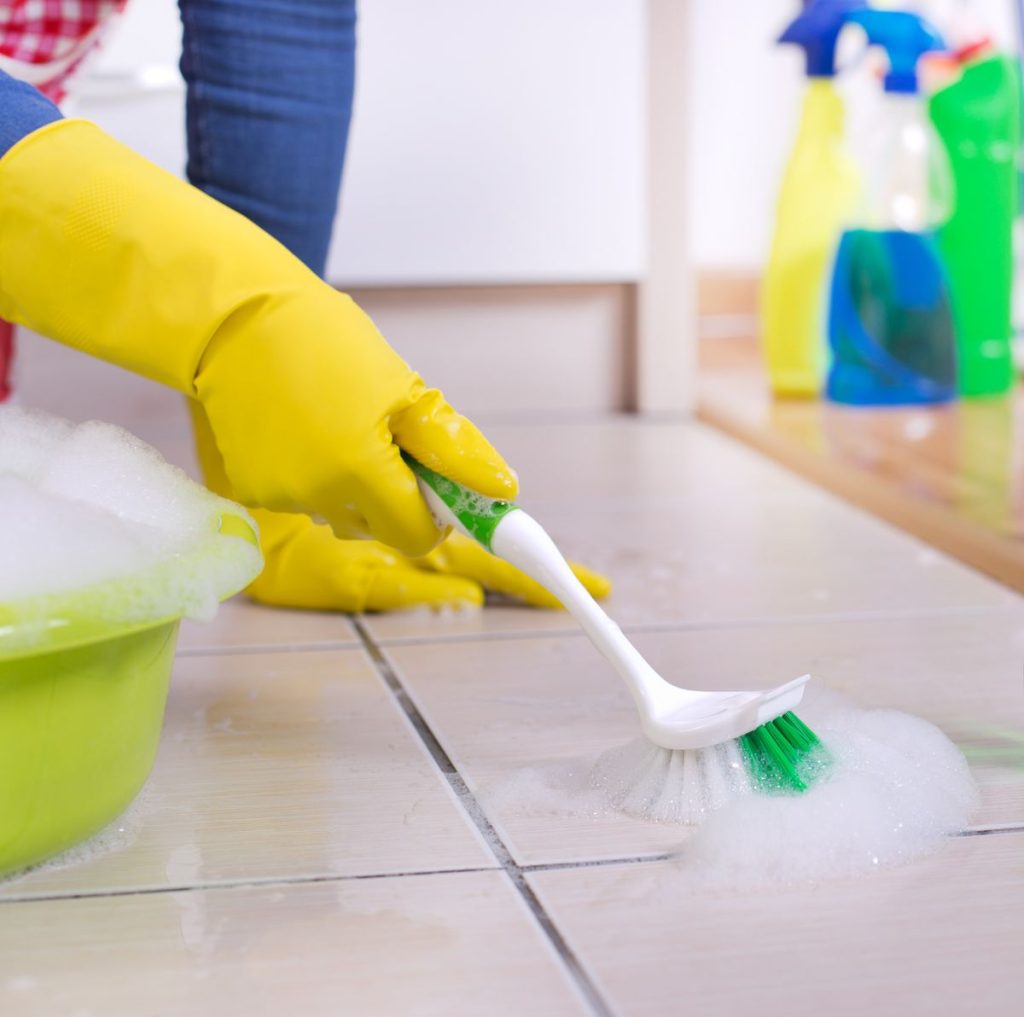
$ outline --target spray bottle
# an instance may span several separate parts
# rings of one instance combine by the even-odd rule
[[[762,330],[766,363],[772,388],[779,395],[810,396],[819,394],[824,380],[826,349],[826,315],[828,272],[838,235],[857,194],[857,168],[843,148],[844,108],[834,84],[836,43],[848,12],[865,7],[864,0],[815,0],[789,25],[777,41],[804,47],[808,82],[797,136],[785,171],[778,200],[774,235],[762,293]]]
[[[930,100],[931,117],[946,148],[952,168],[957,204],[951,219],[939,230],[939,246],[948,274],[957,333],[960,392],[968,397],[1006,393],[1013,381],[1011,308],[1013,273],[1013,226],[1018,207],[1019,187],[1016,159],[1020,142],[1021,86],[1018,61],[994,52],[991,46],[977,45],[962,52],[963,71],[959,80],[935,93]]]
[[[956,339],[947,281],[935,232],[950,216],[953,185],[944,147],[936,135],[918,89],[917,62],[924,53],[943,49],[942,39],[922,18],[906,11],[868,10],[850,12],[847,21],[862,26],[869,44],[883,46],[890,60],[875,130],[864,159],[864,208],[841,238],[833,271],[829,316],[832,364],[827,383],[828,398],[841,403],[876,405],[920,404],[946,402],[956,397]]]

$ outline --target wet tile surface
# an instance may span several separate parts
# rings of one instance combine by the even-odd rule
[[[854,1017],[870,1013],[914,1016],[1017,1013],[1024,995],[1020,950],[1024,901],[1024,832],[958,839],[932,858],[860,879],[815,886],[767,889],[754,894],[701,891],[683,884],[678,870],[669,862],[544,872],[529,875],[529,882],[615,1013],[644,1017],[674,1013],[787,1015],[824,1013]]]
[[[812,702],[817,690],[833,690],[865,708],[893,708],[919,715],[941,727],[968,755],[983,793],[975,825],[1024,823],[1024,693],[1024,611],[904,619],[827,621],[640,634],[635,643],[656,670],[673,682],[720,690],[770,687],[809,671],[815,676],[807,697]],[[602,751],[633,738],[638,731],[635,709],[623,684],[584,638],[551,636],[389,647],[387,655],[460,772],[482,796],[489,815],[522,865],[654,854],[677,845],[684,834],[677,828],[609,815],[568,817],[522,806],[514,784],[522,772],[570,764],[581,771]]]
[[[15,1017],[34,1015],[213,1017],[234,1013],[268,1017],[293,1012],[313,1017],[343,1014],[559,1016],[588,1013],[548,943],[503,873],[485,872],[199,890],[106,898],[0,903],[0,1012]]]
[[[519,468],[523,493],[521,502],[549,532],[566,555],[607,573],[616,586],[607,611],[625,626],[721,624],[754,619],[870,613],[875,616],[1005,606],[1015,599],[1006,589],[709,430],[685,425],[594,423],[558,427],[558,442],[551,442],[543,428],[495,428],[493,438]],[[453,638],[572,629],[572,621],[564,614],[501,606],[482,612],[448,613],[438,618],[425,611],[367,618],[368,631],[382,642]]]
[[[224,652],[250,652],[263,649],[278,650],[359,645],[359,640],[349,618],[342,615],[323,612],[295,611],[268,608],[239,596],[221,605],[215,618],[209,622],[183,621],[179,635],[178,652],[183,655]]]
[[[493,867],[497,864],[464,814],[444,780],[361,650],[330,652],[231,654],[179,659],[175,667],[161,747],[153,775],[135,806],[97,843],[84,849],[86,859],[64,868],[42,869],[0,885],[0,898],[192,886],[227,882]]]
[[[693,425],[596,421],[487,427],[524,479],[524,501],[570,554],[610,573],[618,586],[610,608],[666,677],[710,688],[765,687],[810,670],[818,687],[843,693],[864,707],[897,707],[934,721],[966,751],[983,792],[973,828],[1014,830],[955,839],[935,857],[864,879],[750,893],[678,885],[678,868],[652,859],[681,846],[686,829],[615,816],[512,807],[522,771],[594,756],[636,734],[634,708],[618,681],[565,615],[508,607],[438,617],[427,612],[359,619],[267,609],[236,599],[208,626],[184,627],[157,767],[144,796],[99,844],[87,845],[75,863],[0,883],[0,1013],[14,1017],[265,1014],[591,1014],[886,1012],[920,1014],[1017,1012],[1024,990],[1015,953],[1024,901],[1024,600],[803,482],[724,438]],[[195,469],[179,406],[141,415],[137,431],[185,468]]]

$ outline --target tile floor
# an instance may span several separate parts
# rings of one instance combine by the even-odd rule
[[[944,1014],[1017,1012],[1024,997],[1024,744],[1024,599],[816,489],[699,425],[598,421],[488,428],[522,473],[528,505],[570,553],[610,572],[618,586],[610,607],[659,670],[714,686],[770,684],[803,670],[861,703],[910,710],[940,725],[966,749],[984,798],[971,826],[935,857],[868,878],[743,894],[678,888],[667,855],[685,832],[626,818],[525,818],[488,793],[490,786],[523,766],[601,751],[631,735],[635,722],[622,689],[564,617],[509,607],[437,618],[423,613],[356,619],[269,610],[236,600],[210,625],[184,627],[158,763],[141,799],[97,845],[73,862],[0,884],[0,1013],[5,1017],[444,1014]],[[138,430],[186,466],[189,445],[172,429]]]
[[[1024,486],[1019,482],[1024,448],[1024,384],[1020,383],[1004,397],[967,400],[940,406],[878,407],[845,407],[822,400],[773,400],[765,374],[756,313],[745,321],[733,319],[733,333],[710,336],[698,345],[697,417],[765,453],[821,485],[899,525],[911,525],[933,542],[1015,589],[1024,592]]]

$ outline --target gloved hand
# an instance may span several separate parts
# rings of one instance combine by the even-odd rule
[[[392,610],[422,605],[435,607],[483,604],[485,591],[497,592],[537,607],[558,608],[558,601],[520,570],[488,553],[475,542],[455,532],[425,557],[413,560],[390,547],[374,541],[337,539],[328,526],[315,524],[308,516],[255,509],[252,513],[259,526],[265,568],[246,591],[254,600],[274,606],[352,612]],[[208,487],[229,499],[233,494],[202,406],[190,400],[196,451]],[[601,599],[611,591],[609,580],[581,566],[572,567],[592,595]]]
[[[377,541],[339,540],[326,525],[316,525],[308,516],[255,510],[266,567],[246,591],[255,600],[272,606],[340,611],[353,613],[395,610],[417,606],[452,607],[482,606],[486,591],[500,593],[539,608],[560,608],[557,599],[516,568],[490,554],[472,540],[454,532],[424,558],[412,559]],[[594,597],[602,598],[610,592],[610,582],[593,572],[574,563],[574,571]]]
[[[171,386],[200,401],[208,415],[234,495],[248,505],[320,516],[341,536],[370,534],[412,556],[426,554],[442,536],[399,453],[403,448],[432,469],[492,497],[513,498],[518,490],[514,473],[470,421],[460,416],[401,360],[351,299],[325,284],[268,235],[240,215],[136,155],[85,121],[64,120],[44,126],[19,142],[0,159],[0,316]]]

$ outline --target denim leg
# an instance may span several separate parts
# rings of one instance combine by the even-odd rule
[[[187,177],[194,185],[241,213],[275,237],[317,273],[323,275],[340,184],[352,107],[355,51],[355,0],[179,0],[183,27],[182,72],[187,85],[186,114],[188,146]]]
[[[0,70],[0,155],[4,154],[24,137],[49,123],[62,119],[58,108],[34,87],[18,80]]]
[[[61,114],[57,107],[34,87],[15,79],[0,70],[0,157],[23,138],[51,122],[61,119]],[[0,404],[11,395],[11,378],[14,356],[14,326],[0,319]]]

